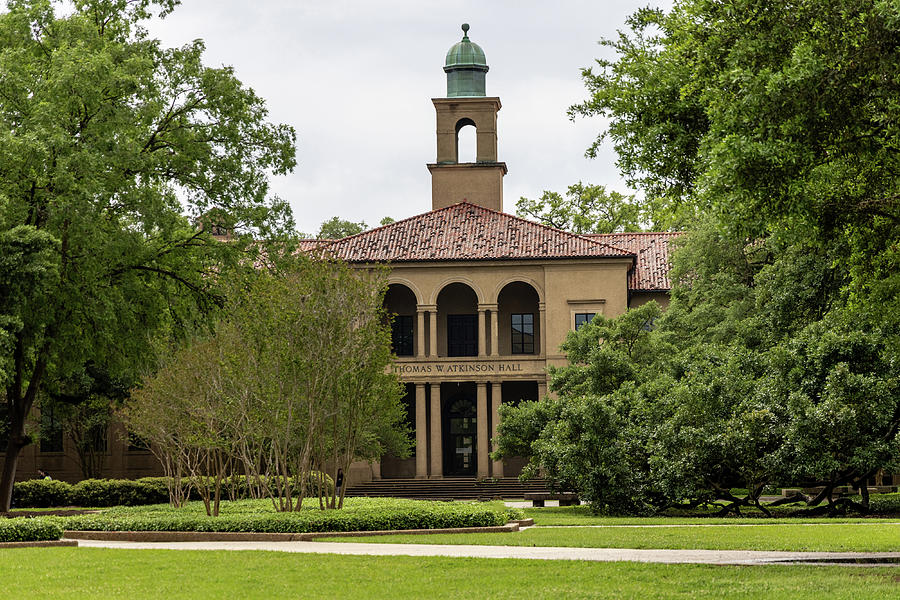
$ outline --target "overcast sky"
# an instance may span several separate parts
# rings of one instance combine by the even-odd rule
[[[604,125],[599,119],[568,121],[566,108],[587,97],[579,73],[604,51],[596,41],[614,36],[630,13],[647,4],[669,8],[670,0],[558,0],[551,2],[464,0],[437,3],[430,0],[300,0],[186,0],[172,15],[149,26],[152,34],[171,47],[201,37],[206,43],[205,63],[211,66],[232,65],[239,79],[267,100],[272,120],[291,124],[298,133],[298,165],[292,174],[272,180],[272,191],[291,203],[299,231],[315,234],[320,223],[334,215],[375,225],[385,216],[400,219],[430,210],[430,176],[425,165],[435,160],[435,116],[431,98],[446,96],[446,76],[442,69],[447,49],[461,39],[460,23],[470,23],[469,38],[484,49],[488,64],[487,95],[500,97],[502,105],[498,122],[498,158],[509,166],[504,188],[504,210],[512,213],[519,196],[538,197],[544,189],[561,191],[578,180],[628,192],[615,167],[615,156],[610,148],[593,160],[584,159],[584,151]]]

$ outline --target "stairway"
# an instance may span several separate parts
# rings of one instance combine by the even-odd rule
[[[376,480],[352,486],[347,489],[345,496],[386,497],[417,499],[446,500],[487,499],[502,498],[506,499],[523,497],[525,493],[538,493],[548,491],[544,480],[532,480],[524,483],[515,478],[503,478],[490,481],[480,481],[475,478],[457,477],[447,477],[442,479],[388,479]]]

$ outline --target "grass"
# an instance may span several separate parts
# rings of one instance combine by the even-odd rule
[[[374,538],[341,538],[330,541],[384,543],[497,545],[506,546],[544,546],[604,548],[746,550],[799,551],[830,551],[900,552],[900,524],[861,524],[842,523],[829,525],[777,524],[758,526],[680,527],[637,528],[608,527],[532,528],[518,533],[482,534],[412,535],[381,536]]]
[[[741,599],[765,596],[767,600],[796,599],[815,589],[816,596],[839,599],[889,598],[897,594],[897,569],[818,566],[757,566],[753,567],[496,559],[345,556],[255,552],[46,548],[3,551],[0,572],[5,598],[102,598],[106,599],[227,597],[246,598],[435,598],[643,598]]]
[[[691,517],[687,516],[633,517],[608,517],[593,514],[588,506],[530,508],[523,508],[526,517],[534,519],[536,525],[574,526],[583,525],[664,525],[687,524],[734,524],[783,523],[787,524],[808,523],[843,523],[900,522],[900,517],[890,518],[855,517],[828,518],[824,517],[786,517],[770,519],[759,516],[733,517]]]

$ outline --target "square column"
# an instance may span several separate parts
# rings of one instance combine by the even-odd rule
[[[415,388],[416,412],[416,446],[415,450],[416,466],[416,478],[427,478],[428,463],[427,458],[428,454],[427,439],[426,398],[425,387],[425,383],[416,383]]]
[[[498,434],[498,427],[500,419],[499,414],[499,408],[502,398],[502,388],[500,382],[492,382],[491,414],[492,416],[492,437],[496,438]],[[492,466],[492,476],[496,478],[503,478],[503,462],[502,461],[493,461]],[[496,445],[492,447],[496,451]]]
[[[546,331],[546,307],[544,302],[539,302],[539,338],[540,356],[547,356],[546,345],[547,336]]]
[[[435,383],[431,385],[431,430],[430,434],[431,440],[431,478],[442,478],[443,474],[442,424],[441,419],[441,405],[440,384]]]
[[[487,311],[479,304],[478,311],[478,323],[477,327],[478,347],[478,356],[482,357],[486,356],[486,321]]]
[[[541,401],[544,399],[547,394],[548,388],[546,381],[538,381],[538,400]]]
[[[491,340],[490,355],[494,357],[499,356],[499,312],[497,304],[486,304],[481,306],[483,307],[491,312]]]
[[[416,354],[417,358],[425,358],[425,319],[426,311],[417,306],[416,340]]]
[[[487,386],[486,382],[477,382],[477,404],[476,408],[477,438],[477,477],[482,478],[489,477],[489,455],[490,447],[488,433]]]
[[[430,332],[429,347],[430,345],[429,355],[433,358],[438,357],[437,342],[438,335],[437,333],[438,329],[437,324],[438,314],[435,306],[430,312],[430,319],[429,323],[430,327]]]

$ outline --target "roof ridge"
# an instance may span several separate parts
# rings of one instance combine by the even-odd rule
[[[629,254],[633,254],[626,250],[601,242],[596,241],[586,237],[582,234],[571,232],[535,221],[530,220],[513,214],[504,212],[473,204],[465,200],[445,208],[461,205],[473,206],[485,211],[513,219],[520,222],[539,227],[555,232],[584,239],[589,242],[603,246]]]

